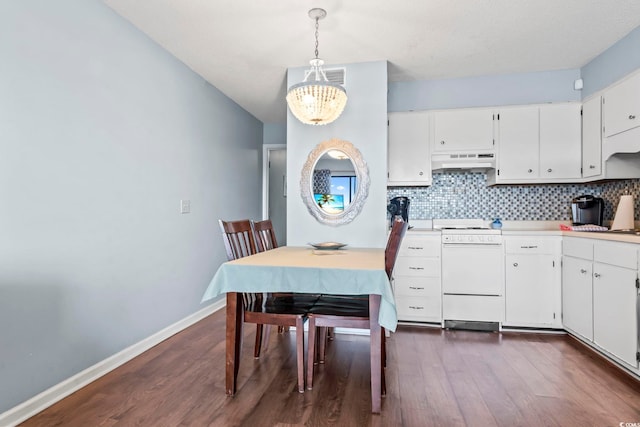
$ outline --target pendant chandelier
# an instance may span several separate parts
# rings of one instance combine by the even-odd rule
[[[347,100],[346,91],[340,84],[329,82],[323,69],[324,61],[318,58],[318,36],[319,20],[326,17],[326,10],[319,8],[309,10],[309,17],[315,20],[315,58],[310,61],[311,68],[305,74],[303,82],[294,85],[289,88],[286,99],[289,108],[294,116],[303,123],[313,125],[322,125],[330,123],[336,120],[344,110]]]

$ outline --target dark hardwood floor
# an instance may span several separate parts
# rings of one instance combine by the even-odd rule
[[[555,335],[454,331],[402,326],[388,340],[387,395],[383,400],[382,415],[370,415],[368,337],[340,335],[328,346],[327,363],[316,372],[313,390],[300,394],[296,388],[295,334],[271,334],[269,346],[258,361],[253,358],[254,327],[246,327],[237,394],[232,398],[225,397],[224,374],[224,313],[223,309],[164,342],[23,423],[27,426],[367,426],[617,426],[621,423],[640,423],[640,384],[616,369],[569,336]]]

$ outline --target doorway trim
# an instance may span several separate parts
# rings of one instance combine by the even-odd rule
[[[262,220],[268,219],[268,199],[269,177],[269,152],[277,150],[287,149],[287,144],[264,144],[262,156],[263,160],[262,171]]]

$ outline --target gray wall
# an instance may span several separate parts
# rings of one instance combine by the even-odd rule
[[[478,107],[487,106],[531,104],[553,102],[577,101],[581,99],[580,92],[574,90],[574,81],[580,77],[580,70],[576,69],[565,70],[464,78],[407,82],[389,82],[388,112],[399,112],[403,111]]]
[[[262,124],[97,0],[75,0],[47,1],[3,1],[0,7],[0,304],[0,413],[204,307],[199,301],[214,272],[225,258],[216,218],[260,217]],[[179,199],[190,199],[192,214],[179,214]]]
[[[291,245],[305,245],[309,242],[338,241],[357,247],[384,247],[386,242],[386,181],[387,159],[386,153],[387,141],[387,65],[386,61],[371,62],[343,65],[346,69],[348,103],[342,115],[331,124],[320,126],[311,126],[300,123],[288,110],[287,129],[287,243]],[[367,200],[361,212],[351,223],[337,227],[321,224],[308,212],[300,195],[300,174],[307,157],[317,144],[333,138],[337,138],[351,142],[361,153],[368,165],[371,183]],[[288,87],[303,80],[304,68],[288,69]]]
[[[626,36],[587,64],[581,70],[581,74],[584,83],[583,98],[588,96],[606,87],[630,73],[640,68],[640,26],[632,31]]]

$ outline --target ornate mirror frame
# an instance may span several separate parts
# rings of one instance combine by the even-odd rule
[[[359,150],[351,143],[347,141],[334,138],[320,143],[311,151],[302,169],[300,183],[300,193],[303,201],[311,215],[315,217],[318,222],[329,225],[336,226],[347,224],[354,220],[356,216],[360,213],[365,203],[368,196],[370,184],[370,180],[368,167]],[[344,211],[338,214],[329,214],[323,211],[316,203],[312,190],[313,172],[318,161],[328,150],[338,150],[344,152],[350,159],[354,167],[357,183],[357,188],[355,198]]]

